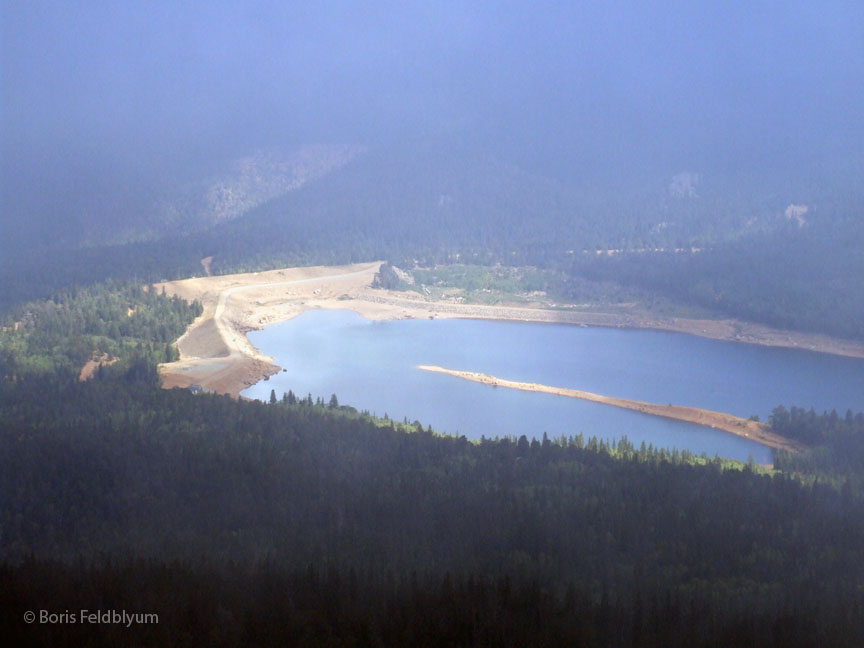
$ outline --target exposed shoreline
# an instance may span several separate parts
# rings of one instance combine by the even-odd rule
[[[241,391],[279,371],[272,358],[263,354],[249,342],[245,333],[293,318],[308,309],[347,309],[373,320],[462,318],[554,323],[587,326],[662,330],[722,340],[809,350],[864,359],[864,344],[817,335],[781,331],[758,325],[732,320],[701,320],[682,318],[662,318],[633,309],[610,308],[603,311],[588,307],[553,309],[539,305],[482,305],[430,300],[415,294],[370,288],[382,261],[344,266],[312,266],[242,274],[203,277],[156,284],[155,289],[189,300],[199,299],[205,310],[177,341],[181,360],[159,366],[165,388],[199,385],[205,389],[238,397]]]
[[[416,369],[444,374],[487,385],[532,392],[546,393],[589,401],[635,411],[645,414],[692,423],[718,429],[772,448],[792,452],[799,452],[803,447],[796,442],[771,432],[768,424],[742,418],[726,413],[692,407],[672,405],[663,405],[597,394],[580,390],[550,386],[542,384],[513,381],[482,373],[447,369],[439,366],[419,365]]]

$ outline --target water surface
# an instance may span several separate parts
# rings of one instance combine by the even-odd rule
[[[445,375],[416,370],[416,365],[425,364],[485,373],[508,379],[578,389],[622,398],[699,407],[747,417],[757,413],[764,421],[777,404],[838,410],[842,416],[848,408],[860,410],[864,401],[864,360],[803,351],[725,342],[670,332],[580,327],[568,325],[474,320],[407,320],[372,322],[350,311],[312,310],[289,321],[248,334],[253,344],[287,370],[242,392],[247,396],[266,400],[273,388],[279,397],[290,389],[298,395],[328,398],[335,392],[340,402],[399,420],[419,421],[438,430],[472,438],[514,435],[541,436],[544,431],[555,437],[580,433],[611,439],[627,436],[631,441],[743,459],[752,454],[757,462],[771,462],[771,450],[751,441],[709,428],[560,396],[491,387]]]

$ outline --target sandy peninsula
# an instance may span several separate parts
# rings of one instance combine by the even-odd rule
[[[165,388],[199,385],[204,389],[237,397],[241,391],[279,370],[271,357],[262,354],[247,340],[246,333],[292,318],[309,309],[347,309],[373,320],[420,318],[466,318],[561,323],[586,326],[657,329],[691,334],[717,339],[810,350],[864,358],[864,345],[819,335],[810,335],[778,330],[733,320],[701,320],[681,318],[659,318],[637,310],[604,312],[602,307],[554,309],[531,304],[493,306],[447,301],[433,301],[419,294],[371,288],[382,261],[342,266],[312,266],[253,273],[202,277],[156,284],[155,289],[189,300],[200,300],[205,310],[177,342],[181,360],[159,367]]]
[[[730,414],[692,407],[673,405],[664,405],[597,394],[580,390],[550,386],[542,384],[513,381],[482,373],[448,369],[436,366],[419,365],[418,369],[432,372],[441,373],[467,380],[493,386],[532,392],[546,393],[589,401],[635,411],[645,414],[683,421],[718,429],[756,442],[772,448],[792,452],[798,452],[804,447],[794,441],[773,433],[768,424],[738,417]]]

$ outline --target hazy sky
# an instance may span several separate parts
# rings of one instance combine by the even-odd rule
[[[196,174],[198,167],[260,147],[319,141],[374,143],[406,137],[476,142],[535,160],[556,160],[565,165],[579,153],[620,163],[668,157],[677,163],[735,165],[744,160],[796,160],[845,154],[862,148],[864,103],[864,2],[840,2],[622,2],[214,2],[74,2],[2,0],[1,6],[3,203],[5,215],[55,209],[92,179],[145,192],[159,175]]]

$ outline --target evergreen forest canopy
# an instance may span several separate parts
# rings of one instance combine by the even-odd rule
[[[860,586],[864,564],[864,413],[823,414],[779,406],[770,420],[776,430],[811,446],[799,455],[777,453],[774,473],[717,458],[576,437],[559,439],[485,438],[479,443],[438,435],[418,422],[398,424],[323,398],[272,395],[270,405],[159,387],[155,364],[171,355],[170,341],[199,313],[201,308],[135,285],[104,284],[25,306],[23,320],[3,320],[0,395],[0,498],[2,622],[20,645],[123,641],[116,628],[94,635],[86,627],[22,626],[24,609],[123,606],[159,614],[160,626],[135,629],[150,643],[195,643],[207,635],[215,645],[348,642],[552,645],[568,640],[584,645],[857,645],[862,639]],[[88,381],[78,379],[79,362],[114,354]]]
[[[583,438],[486,438],[477,443],[374,417],[328,394],[274,398],[269,405],[158,387],[157,363],[177,358],[173,343],[202,309],[152,290],[153,281],[203,274],[201,259],[212,256],[214,273],[388,259],[380,281],[398,281],[393,265],[427,275],[436,265],[470,283],[472,267],[504,266],[526,286],[568,299],[631,300],[643,294],[703,313],[864,340],[864,121],[864,85],[853,82],[864,67],[864,7],[851,1],[791,5],[614,1],[595,5],[422,3],[161,3],[73,6],[10,0],[0,10],[0,625],[13,645],[305,645],[864,646],[864,412],[811,412],[794,403],[777,404],[770,421],[775,431],[807,444],[804,453],[776,453],[774,470],[667,449],[631,446],[623,429],[614,445]],[[158,613],[160,624],[136,627],[24,624],[23,611],[81,608]]]

